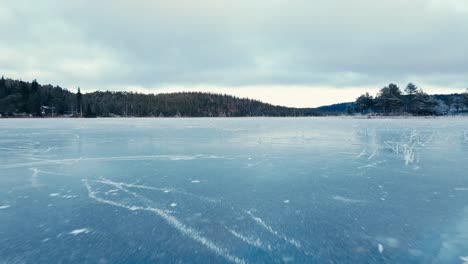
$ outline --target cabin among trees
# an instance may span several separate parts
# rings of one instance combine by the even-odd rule
[[[55,116],[55,107],[45,106],[41,106],[41,115],[44,116]]]

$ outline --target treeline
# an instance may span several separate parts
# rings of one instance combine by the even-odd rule
[[[396,84],[391,84],[381,89],[375,97],[367,93],[358,97],[355,102],[337,104],[318,108],[294,108],[271,105],[254,100],[218,94],[195,92],[189,92],[162,94],[146,94],[130,92],[105,92],[99,91],[91,93],[83,94],[78,89],[77,94],[59,86],[41,85],[35,80],[31,82],[26,82],[19,80],[5,79],[3,76],[0,80],[0,116],[4,117],[13,116],[48,116],[53,115],[79,117],[111,117],[115,116],[156,117],[217,117],[222,116],[231,117],[254,116],[308,116],[354,114],[398,115],[442,115],[468,112],[468,91],[462,94],[442,95],[429,95],[412,83],[408,84],[403,92]]]
[[[76,109],[76,95],[67,90],[57,86],[47,85],[42,86],[35,80],[30,83],[16,80],[6,79],[2,76],[0,80],[0,112],[3,115],[10,115],[18,113],[25,113],[33,115],[41,115],[41,106],[54,106],[58,112],[62,114]]]
[[[211,117],[228,116],[232,117],[253,116],[314,116],[321,115],[321,111],[311,108],[303,108],[299,109],[272,105],[249,99],[239,98],[225,95],[195,92],[188,92],[164,94],[146,94],[130,92],[105,92],[99,91],[91,93],[83,94],[78,90],[76,94],[58,86],[46,85],[40,85],[37,81],[27,82],[2,78],[0,80],[0,115],[5,116],[32,115],[32,116],[59,115],[94,117],[130,116],[141,117],[171,117],[175,116],[186,117]]]
[[[374,97],[366,93],[358,97],[354,103],[347,106],[347,111],[350,115],[354,113],[367,114],[398,115],[442,115],[460,113],[468,111],[468,89],[464,94],[441,95],[429,95],[412,83],[409,83],[403,91],[395,84],[390,84],[381,89],[378,94]]]

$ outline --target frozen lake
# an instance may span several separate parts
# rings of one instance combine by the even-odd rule
[[[468,263],[468,119],[447,118],[435,119],[383,119],[375,120],[332,118],[235,118],[231,119],[66,119],[0,120],[0,263],[332,263]]]

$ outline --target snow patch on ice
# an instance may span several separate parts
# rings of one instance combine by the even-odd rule
[[[30,180],[31,184],[32,187],[35,188],[39,188],[40,186],[39,182],[38,177],[39,170],[36,168],[31,168],[29,169],[33,171],[31,172],[33,172]]]
[[[117,189],[111,189],[113,190],[109,190],[105,192],[106,195],[113,194],[114,194],[120,190]]]
[[[378,245],[378,249],[379,253],[383,253],[384,249],[383,245],[379,243]]]
[[[60,193],[52,193],[48,195],[51,197],[55,197],[60,195]]]
[[[2,205],[1,207],[0,205],[0,209],[6,209],[12,207],[9,205]]]
[[[70,235],[74,235],[74,236],[82,234],[87,234],[91,232],[89,228],[80,228],[82,229],[77,229],[73,230],[70,232],[69,233]]]
[[[364,201],[356,199],[347,198],[342,196],[333,196],[332,198],[335,200],[345,203],[360,203],[364,202]]]

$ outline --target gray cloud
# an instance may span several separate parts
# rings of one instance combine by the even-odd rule
[[[292,0],[223,1],[215,0],[190,1],[184,0],[158,1],[143,0],[127,1],[69,1],[47,0],[34,2],[22,0],[4,0],[0,5],[0,29],[3,36],[0,45],[0,72],[7,76],[37,79],[64,85],[79,85],[96,89],[130,86],[155,87],[166,85],[194,85],[203,84],[227,86],[251,85],[368,86],[394,81],[403,82],[412,80],[434,86],[463,87],[468,83],[468,4],[465,0],[416,0],[412,1],[334,0]]]

